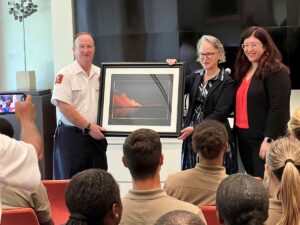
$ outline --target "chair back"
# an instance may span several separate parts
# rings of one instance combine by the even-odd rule
[[[1,225],[39,225],[39,222],[37,217],[33,209],[31,208],[20,208],[18,209],[3,209],[2,212]]]
[[[197,206],[201,209],[203,213],[207,223],[207,225],[220,225],[218,215],[217,217],[217,213],[216,206],[205,206],[201,205]]]
[[[64,193],[67,185],[69,182],[69,180],[42,180],[42,182],[46,188],[50,204],[50,206],[52,217],[54,224],[65,224],[67,221],[69,217],[69,213],[65,203]]]

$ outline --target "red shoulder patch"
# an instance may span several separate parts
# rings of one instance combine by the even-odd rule
[[[58,74],[55,81],[55,84],[60,84],[61,83],[63,79],[63,75],[62,74]]]

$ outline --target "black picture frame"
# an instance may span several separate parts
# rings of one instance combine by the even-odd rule
[[[133,131],[140,128],[148,128],[157,131],[161,137],[176,137],[180,135],[183,111],[184,83],[184,63],[179,62],[172,66],[165,63],[157,62],[152,63],[146,62],[141,63],[137,62],[132,63],[128,62],[118,63],[114,62],[101,63],[101,74],[98,119],[98,124],[105,129],[105,136],[126,136]]]

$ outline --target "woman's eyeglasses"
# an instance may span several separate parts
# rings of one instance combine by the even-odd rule
[[[204,58],[206,55],[207,58],[211,58],[213,55],[217,53],[218,52],[212,52],[204,53],[200,52],[200,54],[199,54],[201,58]]]
[[[262,44],[258,43],[248,43],[250,44],[246,43],[248,44],[242,44],[241,46],[245,51],[245,49],[249,49],[251,47],[253,49],[255,49]]]

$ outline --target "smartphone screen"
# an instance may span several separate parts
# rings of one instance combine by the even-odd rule
[[[0,93],[0,114],[10,114],[15,113],[15,103],[19,101],[25,101],[26,97],[27,96],[23,93]]]

